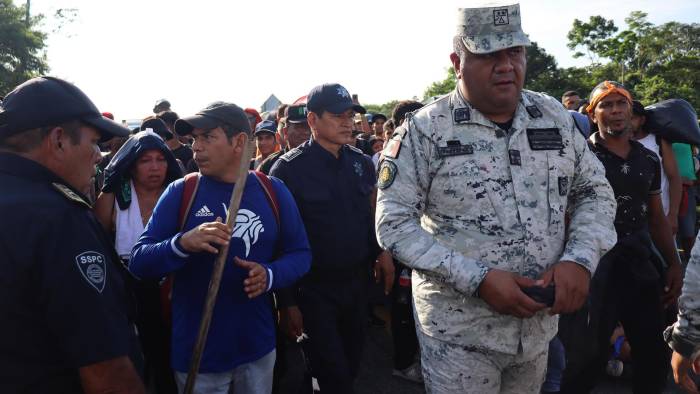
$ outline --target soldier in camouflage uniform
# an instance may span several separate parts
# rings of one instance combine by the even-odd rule
[[[567,111],[553,97],[522,90],[525,72],[525,46],[530,44],[520,27],[519,5],[460,9],[455,51],[450,57],[459,80],[455,91],[418,110],[399,128],[384,151],[378,177],[377,230],[380,245],[413,269],[412,286],[425,383],[428,393],[538,393],[546,370],[547,345],[557,332],[557,314],[576,310],[585,302],[589,281],[601,255],[617,242],[613,222],[617,205],[600,161],[590,152]],[[522,288],[555,284],[555,303],[550,310],[524,294]],[[571,215],[567,230],[565,212]]]
[[[666,330],[664,335],[669,345],[673,350],[671,364],[676,382],[689,392],[698,393],[697,385],[689,375],[689,371],[693,363],[695,371],[700,371],[700,333],[700,235],[692,251],[690,259],[688,263],[683,281],[682,293],[678,301],[679,308],[678,321]]]

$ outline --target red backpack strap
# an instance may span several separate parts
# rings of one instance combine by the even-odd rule
[[[193,203],[198,187],[200,178],[198,172],[187,174],[184,178],[184,185],[182,198],[178,215],[178,220],[179,230],[183,230],[187,219],[187,215],[189,212]]]
[[[265,193],[266,198],[272,210],[275,217],[277,223],[279,228],[280,220],[280,214],[278,200],[271,181],[269,177],[263,173],[259,171],[252,171],[256,177],[263,189]]]

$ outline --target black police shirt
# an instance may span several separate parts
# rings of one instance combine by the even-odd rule
[[[598,135],[594,134],[589,141],[589,146],[604,166],[606,171],[606,176],[613,189],[617,202],[617,210],[614,223],[619,240],[638,231],[648,229],[648,204],[649,196],[661,193],[660,182],[660,165],[658,157],[654,152],[647,149],[641,144],[635,141],[630,141],[631,149],[626,160],[611,152],[601,143]]]
[[[125,285],[126,275],[111,245],[84,198],[69,187],[58,177],[36,162],[9,153],[0,153],[0,215],[2,219],[0,229],[0,393],[82,393],[77,368],[130,354],[138,367],[138,346],[132,322],[133,304]]]
[[[371,212],[370,198],[376,183],[376,175],[371,159],[356,148],[344,145],[340,150],[338,159],[314,140],[310,140],[280,157],[270,171],[270,175],[281,179],[292,193],[303,219],[312,251],[312,265],[309,277],[320,275],[328,279],[341,279],[349,274],[359,272],[368,267],[368,263],[374,260],[379,252],[374,229],[374,218]]]

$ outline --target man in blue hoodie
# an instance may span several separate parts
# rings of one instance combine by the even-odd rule
[[[230,389],[238,393],[270,393],[275,355],[275,334],[270,291],[290,286],[308,271],[310,263],[310,250],[303,223],[292,196],[281,181],[270,177],[271,192],[255,174],[249,173],[233,233],[220,220],[225,217],[244,148],[252,132],[244,111],[234,104],[215,102],[191,117],[178,120],[175,126],[178,135],[193,135],[194,160],[200,169],[199,182],[183,224],[179,223],[178,213],[182,204],[185,181],[179,180],[167,187],[156,206],[150,220],[132,253],[129,271],[142,278],[173,277],[172,300],[172,364],[180,391],[184,387],[218,248],[230,243],[227,259],[195,388],[195,393],[228,393]]]

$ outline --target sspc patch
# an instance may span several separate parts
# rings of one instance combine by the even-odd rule
[[[395,179],[397,173],[397,169],[396,165],[392,161],[384,160],[381,164],[379,169],[378,176],[378,189],[385,189],[392,185]]]
[[[76,256],[75,259],[79,270],[86,281],[94,288],[101,293],[104,289],[106,281],[106,259],[102,254],[94,251],[86,251]]]

